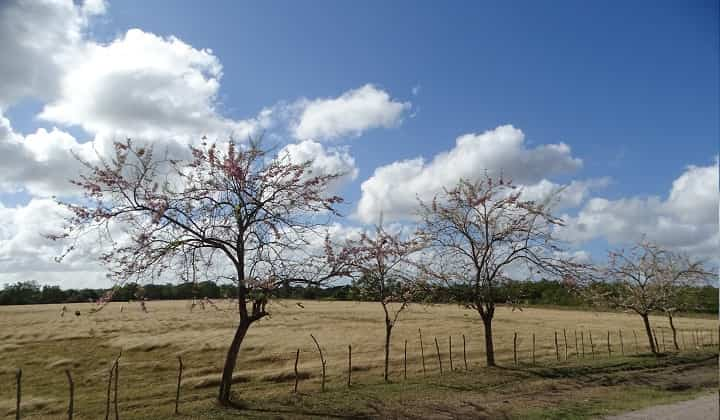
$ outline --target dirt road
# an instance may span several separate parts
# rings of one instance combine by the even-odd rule
[[[615,416],[605,417],[604,420],[644,420],[648,419],[657,420],[674,420],[678,419],[687,420],[697,420],[720,419],[719,397],[717,393],[713,393],[696,399],[673,404],[656,406]]]

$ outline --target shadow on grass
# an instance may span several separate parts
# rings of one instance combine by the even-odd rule
[[[331,412],[304,409],[299,407],[285,405],[278,401],[276,406],[268,407],[263,407],[253,406],[252,403],[239,400],[233,400],[225,405],[218,404],[219,409],[236,411],[239,416],[244,418],[249,415],[256,414],[262,418],[271,417],[279,417],[286,418],[282,415],[305,416],[312,418],[358,419],[364,419],[370,417],[354,414],[350,414],[344,415]]]

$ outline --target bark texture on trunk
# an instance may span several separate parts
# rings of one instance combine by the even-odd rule
[[[389,368],[390,346],[390,341],[392,328],[393,326],[391,321],[386,318],[385,350],[384,371],[384,381],[387,382],[389,381]]]
[[[243,340],[250,326],[251,322],[245,319],[241,319],[231,344],[228,350],[222,374],[218,397],[219,402],[223,405],[230,405],[230,392],[232,384],[232,376],[234,372],[239,351]]]
[[[653,354],[657,354],[657,350],[655,344],[652,329],[650,325],[649,319],[649,315],[647,314],[641,314],[645,328],[646,332],[648,338],[651,351]]]
[[[668,312],[668,314],[669,324],[672,331],[673,340],[673,344],[674,346],[676,351],[679,351],[680,349],[677,338],[677,333],[673,320],[673,316],[671,312]]]
[[[484,332],[486,352],[486,363],[488,367],[496,366],[494,349],[492,333],[492,315],[486,315],[482,317]]]

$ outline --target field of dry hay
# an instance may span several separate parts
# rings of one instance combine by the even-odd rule
[[[14,416],[14,377],[17,367],[23,370],[23,418],[56,418],[66,411],[67,387],[63,369],[71,369],[76,383],[75,418],[99,418],[104,414],[106,383],[111,362],[122,349],[120,365],[119,405],[124,417],[163,417],[172,413],[173,408],[178,355],[182,356],[185,367],[181,405],[186,413],[212,405],[225,351],[234,331],[236,316],[228,302],[217,302],[217,307],[195,308],[191,313],[188,301],[148,302],[148,313],[143,313],[137,303],[111,303],[98,313],[90,314],[93,304],[68,304],[69,313],[60,318],[61,305],[0,307],[0,416]],[[301,392],[313,393],[319,390],[320,364],[310,333],[319,339],[328,360],[328,387],[343,388],[347,377],[347,346],[353,346],[353,379],[354,383],[375,382],[382,377],[383,313],[378,303],[301,301],[274,301],[270,308],[272,317],[253,324],[241,350],[234,390],[241,397],[271,397],[290,393],[294,381],[293,368],[296,349],[300,349]],[[513,358],[513,334],[517,331],[520,362],[530,363],[531,334],[536,333],[536,350],[538,363],[554,363],[556,358],[554,336],[558,331],[561,359],[565,357],[563,329],[567,332],[569,359],[575,358],[575,332],[584,331],[586,358],[590,358],[589,332],[592,332],[597,357],[607,357],[607,332],[611,331],[611,346],[614,355],[621,352],[618,330],[622,329],[625,353],[633,353],[635,349],[633,330],[637,333],[641,353],[647,349],[640,318],[629,314],[535,308],[513,311],[507,307],[498,307],[494,329],[498,364],[511,365]],[[439,373],[434,338],[438,339],[444,370],[449,368],[449,337],[452,336],[454,367],[464,369],[462,355],[462,334],[466,339],[469,369],[484,367],[482,326],[477,313],[454,305],[416,306],[408,308],[393,331],[391,375],[396,381],[402,380],[404,344],[407,339],[408,378],[422,375],[418,329],[422,330],[428,376]],[[694,330],[704,330],[703,342],[717,341],[717,319],[677,318],[676,327],[688,331],[680,336],[687,349],[693,349],[695,338]],[[652,318],[660,342],[664,336],[668,350],[672,347],[665,317]]]

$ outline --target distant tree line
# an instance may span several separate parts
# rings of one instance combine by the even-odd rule
[[[204,281],[196,283],[189,282],[176,284],[145,284],[129,283],[117,288],[112,297],[112,301],[125,301],[143,298],[151,300],[186,300],[207,298],[214,299],[234,297],[235,286],[230,284],[219,284],[212,281]],[[555,280],[542,280],[538,281],[510,281],[503,284],[497,291],[495,301],[500,304],[510,302],[522,305],[546,305],[576,307],[588,306],[588,302],[563,283]],[[5,285],[0,291],[0,305],[11,305],[69,303],[96,301],[106,294],[107,290],[86,288],[80,289],[62,289],[58,286],[40,285],[34,280]],[[357,287],[357,283],[327,287],[305,286],[286,286],[275,290],[275,298],[316,300],[365,301],[375,301],[374,296]],[[694,303],[689,312],[718,313],[718,289],[711,286],[682,288],[679,292],[686,300]],[[433,287],[415,294],[414,301],[429,303],[455,303],[463,301],[463,297],[467,292],[463,286],[455,285],[448,287]],[[614,287],[608,283],[607,288]]]

